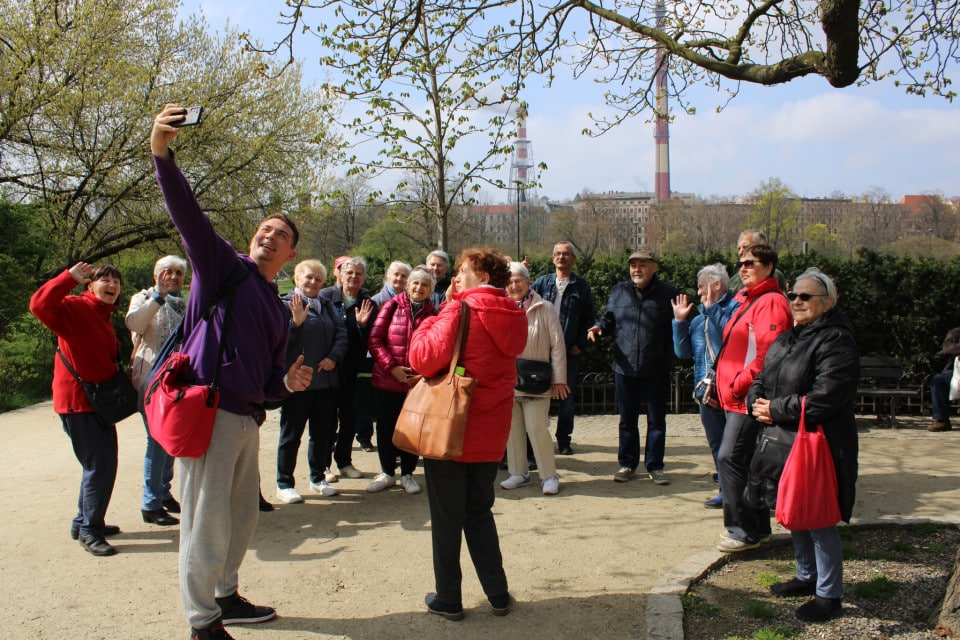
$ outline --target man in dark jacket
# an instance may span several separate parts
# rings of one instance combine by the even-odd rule
[[[587,331],[595,322],[595,304],[589,282],[572,272],[577,257],[574,245],[566,240],[556,244],[553,251],[553,261],[556,273],[539,276],[530,287],[543,298],[552,303],[557,311],[563,331],[566,345],[567,365],[567,383],[571,391],[564,399],[558,400],[558,415],[556,433],[558,450],[561,455],[572,455],[571,441],[575,415],[574,406],[578,391],[578,378],[581,358],[587,344]]]
[[[673,361],[672,323],[673,317],[672,300],[679,295],[678,289],[656,277],[658,263],[653,252],[641,250],[633,253],[628,260],[631,280],[614,286],[607,301],[606,309],[595,325],[588,330],[588,339],[592,341],[608,333],[615,333],[614,359],[613,364],[620,415],[619,434],[619,469],[613,477],[616,482],[626,482],[634,475],[639,463],[639,439],[638,422],[641,404],[645,402],[647,413],[647,432],[644,455],[644,466],[650,478],[658,485],[670,484],[663,471],[664,463],[667,400],[669,395],[669,374]]]
[[[949,388],[952,377],[955,358],[960,357],[960,327],[949,330],[942,346],[942,352],[948,356],[947,366],[942,372],[933,376],[930,383],[932,414],[933,421],[928,430],[934,432],[948,431],[952,429],[950,421],[950,409]]]

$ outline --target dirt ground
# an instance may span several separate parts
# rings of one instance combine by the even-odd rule
[[[399,489],[368,495],[363,490],[377,469],[376,453],[355,452],[354,463],[367,477],[339,482],[340,496],[325,499],[309,493],[304,452],[295,476],[307,502],[263,514],[241,573],[241,592],[255,602],[276,606],[280,617],[266,624],[230,628],[236,638],[306,639],[481,638],[642,638],[646,636],[645,605],[650,588],[676,564],[715,545],[721,528],[721,513],[701,507],[716,489],[710,478],[712,465],[697,415],[669,415],[666,469],[674,483],[662,488],[641,477],[624,484],[611,481],[616,467],[617,418],[613,416],[578,418],[574,439],[575,456],[557,458],[562,486],[559,496],[542,496],[537,483],[515,491],[497,490],[496,513],[508,578],[517,605],[510,617],[494,618],[464,555],[464,604],[468,617],[459,624],[425,614],[422,596],[433,588],[426,494],[410,496]],[[112,540],[120,554],[109,558],[93,558],[68,537],[68,528],[75,509],[80,470],[49,402],[0,416],[0,509],[4,516],[0,568],[9,610],[1,637],[17,639],[187,638],[177,585],[177,529],[144,524],[139,516],[144,440],[143,425],[136,416],[119,425],[120,471],[107,520],[124,531]],[[899,430],[864,430],[857,517],[878,518],[900,515],[958,520],[960,500],[960,433],[929,434],[918,421]],[[273,497],[277,417],[273,413],[261,432],[261,464],[264,494]]]

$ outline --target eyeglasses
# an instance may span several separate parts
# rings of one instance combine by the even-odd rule
[[[569,257],[573,256],[573,253],[568,251],[563,252],[559,251],[557,251],[553,253],[553,257],[558,257],[562,256]]]
[[[754,259],[750,259],[748,260],[738,261],[735,265],[735,270],[739,271],[742,268],[753,269],[759,261]]]
[[[792,302],[799,298],[802,302],[809,302],[812,298],[817,297],[828,297],[828,294],[822,294],[800,293],[791,292],[786,294],[787,299]]]

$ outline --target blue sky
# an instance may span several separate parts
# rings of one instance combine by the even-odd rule
[[[821,77],[807,77],[776,87],[742,85],[739,96],[720,113],[715,112],[716,99],[707,88],[697,89],[697,116],[679,115],[670,127],[671,191],[723,197],[747,195],[769,177],[778,177],[802,197],[826,197],[836,192],[857,196],[879,185],[897,200],[905,194],[940,193],[948,197],[960,195],[960,106],[938,98],[908,96],[890,83],[860,88],[833,89]],[[580,134],[591,123],[587,114],[604,112],[603,87],[588,81],[574,81],[561,69],[561,77],[549,90],[532,81],[524,98],[529,104],[528,132],[533,160],[549,165],[541,177],[539,193],[557,201],[570,198],[582,191],[653,191],[655,166],[653,125],[637,117],[595,139]],[[284,0],[184,0],[181,15],[202,10],[213,29],[221,29],[228,18],[233,27],[269,43],[278,31],[277,18]],[[319,82],[323,71],[315,62],[319,54],[306,37],[296,43],[307,81]],[[506,195],[486,191],[485,198],[492,202],[506,200]]]

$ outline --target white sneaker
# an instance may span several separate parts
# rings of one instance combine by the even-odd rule
[[[292,488],[278,488],[276,496],[280,502],[286,504],[290,504],[303,503],[304,501],[302,497],[296,489],[291,487]]]
[[[559,477],[557,474],[542,481],[542,491],[544,495],[554,495],[558,493],[559,489]]]
[[[340,474],[352,479],[358,479],[363,477],[363,473],[351,465],[347,465],[339,468]]]
[[[500,483],[501,487],[508,490],[519,488],[530,484],[530,475],[529,472],[522,475],[512,475]]]
[[[411,474],[406,474],[400,476],[400,484],[408,494],[417,494],[421,492],[421,487],[413,477]]]
[[[336,488],[330,486],[326,480],[322,480],[318,483],[310,482],[310,487],[312,491],[326,497],[336,496],[339,492]]]
[[[338,482],[339,477],[328,468],[324,470],[324,479],[328,484],[332,484]]]
[[[397,482],[394,476],[383,473],[379,473],[366,488],[366,492],[373,493],[379,492],[390,487],[396,486]]]

